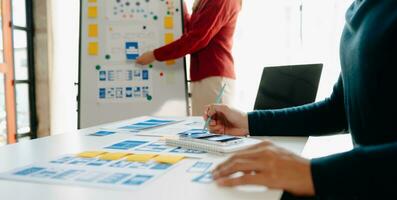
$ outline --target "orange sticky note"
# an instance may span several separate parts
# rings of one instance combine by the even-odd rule
[[[92,55],[93,56],[98,55],[99,51],[99,46],[97,42],[91,42],[89,43],[88,44],[88,55]]]
[[[157,156],[157,154],[133,154],[135,155],[130,155],[126,157],[127,162],[128,161],[135,162],[146,162],[153,158]]]
[[[168,44],[174,41],[174,34],[172,33],[166,33],[164,37],[164,40],[165,44]]]
[[[174,164],[178,162],[184,158],[184,156],[168,155],[160,155],[152,159],[155,161],[161,163],[165,163]]]
[[[173,17],[171,16],[165,16],[164,19],[164,28],[168,29],[172,29],[173,27]]]
[[[108,152],[100,151],[84,151],[86,152],[82,152],[77,155],[77,156],[85,158],[93,158],[106,153]]]
[[[96,24],[92,24],[88,25],[88,37],[98,37],[98,25]]]
[[[103,160],[118,160],[128,155],[129,155],[129,153],[117,152],[113,153],[107,153],[100,156],[99,158]]]
[[[88,18],[97,18],[98,14],[98,11],[96,6],[91,6],[89,7],[88,8]]]
[[[176,64],[176,61],[174,60],[168,60],[164,63],[166,63],[166,65],[172,65]]]

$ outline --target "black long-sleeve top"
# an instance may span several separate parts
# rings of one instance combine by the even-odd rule
[[[348,196],[360,199],[366,199],[384,196],[397,195],[397,62],[397,0],[356,0],[346,12],[346,23],[341,40],[340,48],[341,68],[341,74],[330,97],[322,101],[306,105],[284,109],[256,111],[249,113],[249,127],[251,135],[285,135],[289,136],[306,135],[323,135],[339,131],[348,130],[351,134],[356,147],[351,151],[312,160],[311,164],[312,174],[316,195],[329,197]]]

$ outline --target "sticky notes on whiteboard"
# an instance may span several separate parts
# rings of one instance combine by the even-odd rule
[[[156,157],[153,160],[157,162],[162,163],[174,164],[178,162],[184,158],[184,156],[168,155],[160,155]]]
[[[172,33],[166,33],[164,37],[164,40],[165,44],[168,44],[174,41],[174,34]]]
[[[89,7],[88,8],[88,13],[87,11],[88,18],[97,18],[98,14],[98,11],[96,6],[91,6]]]
[[[126,42],[125,45],[125,51],[127,60],[134,60],[138,58],[139,56],[138,42]]]
[[[173,17],[171,16],[165,16],[164,19],[164,28],[168,29],[172,29],[173,27]]]
[[[98,55],[99,51],[99,46],[97,42],[89,42],[88,45],[88,49],[87,47],[88,53],[88,55],[94,56]]]
[[[176,64],[176,61],[174,60],[168,60],[164,63],[166,63],[166,65],[172,65]]]
[[[98,37],[98,25],[96,24],[89,24],[88,27],[88,37]]]

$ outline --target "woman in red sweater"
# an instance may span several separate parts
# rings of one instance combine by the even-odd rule
[[[235,78],[234,63],[232,55],[232,51],[233,37],[236,25],[238,14],[241,8],[241,0],[195,0],[193,7],[193,12],[191,16],[185,11],[184,19],[185,23],[185,33],[177,40],[169,44],[154,50],[143,54],[135,61],[139,64],[146,65],[156,61],[163,61],[176,59],[191,53],[190,76],[191,80],[192,104],[192,115],[202,115],[202,111],[206,105],[213,103],[223,84],[227,83],[222,100],[223,104],[232,104],[235,85]]]

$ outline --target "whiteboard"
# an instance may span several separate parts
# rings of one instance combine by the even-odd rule
[[[169,43],[181,36],[183,32],[183,12],[181,0],[81,0],[80,42],[80,60],[79,71],[78,120],[79,128],[83,128],[144,115],[165,116],[186,116],[188,112],[187,88],[185,58],[163,62],[155,62],[151,65],[143,66],[135,64],[135,59],[143,53]]]

